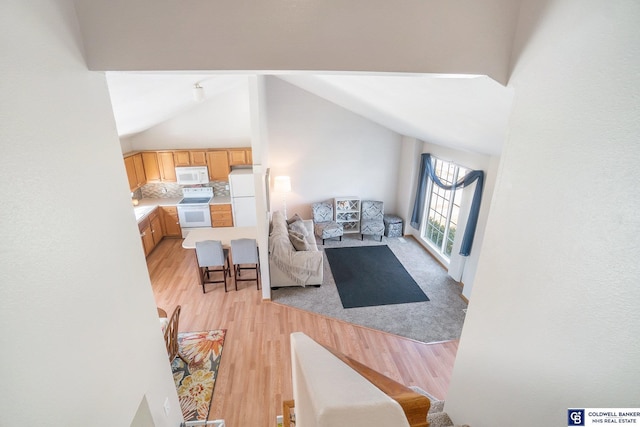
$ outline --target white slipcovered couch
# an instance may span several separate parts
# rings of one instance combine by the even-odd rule
[[[368,427],[377,426],[410,427],[401,405],[388,396],[361,375],[305,334],[297,332],[291,335],[292,378],[296,420],[296,426],[303,427]]]
[[[297,230],[305,232],[302,238],[305,242],[301,242],[307,250],[296,250],[290,238],[290,233],[288,221],[280,211],[275,211],[272,216],[271,231],[269,237],[269,260],[270,280],[272,288],[291,286],[321,285],[323,280],[323,251],[318,251],[313,230],[313,220],[303,220],[298,224]]]

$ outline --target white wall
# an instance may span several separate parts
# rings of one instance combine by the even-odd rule
[[[486,74],[501,82],[506,83],[513,31],[519,3],[511,0],[439,1],[400,0],[392,2],[380,0],[341,2],[260,2],[241,0],[227,3],[203,1],[181,2],[160,2],[153,0],[112,0],[108,2],[77,2],[91,69],[103,70],[334,70]]]
[[[269,164],[272,176],[287,175],[291,177],[292,192],[287,195],[287,212],[289,216],[297,212],[304,218],[312,218],[311,203],[343,196],[356,196],[361,198],[385,201],[385,211],[394,212],[396,208],[396,186],[401,148],[401,136],[385,128],[319,97],[274,77],[267,77],[267,104],[269,148]],[[282,197],[271,190],[271,211],[282,210]]]
[[[463,332],[445,409],[456,423],[468,423],[476,427],[512,425],[525,426],[565,425],[568,407],[637,407],[640,400],[640,340],[636,337],[640,326],[639,248],[640,218],[637,213],[640,201],[637,185],[640,181],[638,136],[640,132],[640,48],[637,25],[640,20],[640,5],[637,1],[557,0],[542,4],[536,0],[525,0],[521,12],[522,30],[533,30],[518,53],[510,85],[516,89],[514,109],[477,272],[474,290]]]
[[[133,151],[132,142],[131,138],[129,137],[120,137],[120,141],[121,149],[122,153],[127,153]]]
[[[0,26],[3,30],[0,72],[2,76],[0,112],[0,167],[2,208],[0,212],[0,328],[2,398],[0,402],[0,425],[66,425],[129,426],[144,395],[157,426],[177,426],[181,420],[178,401],[159,326],[145,261],[130,203],[128,186],[104,75],[86,70],[72,1],[68,0],[8,0],[0,3]],[[166,396],[172,407],[168,418],[161,409]]]
[[[460,281],[464,284],[462,294],[467,300],[471,300],[473,287],[480,257],[482,251],[487,221],[490,214],[491,206],[500,163],[500,157],[492,156],[485,159],[483,166],[474,166],[473,169],[481,169],[485,171],[485,178],[481,209],[479,213],[475,236],[471,254],[467,257],[462,257],[464,260],[462,275]],[[461,242],[457,245],[456,249],[459,250]],[[468,194],[471,196],[471,189]]]
[[[404,234],[411,234],[412,229],[409,224],[414,203],[420,162],[420,156],[422,152],[424,143],[415,138],[403,136],[399,170],[396,192],[397,196],[397,203],[396,214],[403,218],[404,222]]]
[[[248,77],[247,82],[241,85],[235,85],[200,104],[196,104],[193,108],[143,132],[133,135],[129,139],[133,150],[145,150],[183,148],[247,147],[251,146],[251,130],[249,104]]]
[[[252,131],[252,153],[254,180],[256,191],[256,222],[261,270],[262,290],[263,299],[270,299],[271,295],[268,255],[269,254],[268,241],[270,218],[268,206],[268,188],[269,184],[268,169],[268,149],[269,145],[266,118],[266,84],[264,76],[253,76],[249,78],[249,85]]]

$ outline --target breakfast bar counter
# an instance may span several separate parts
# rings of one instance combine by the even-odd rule
[[[223,246],[230,246],[230,241],[234,239],[246,238],[257,239],[257,227],[216,227],[214,228],[202,228],[191,230],[187,235],[182,244],[182,247],[186,249],[195,249],[195,243],[199,241],[210,240],[220,240]]]

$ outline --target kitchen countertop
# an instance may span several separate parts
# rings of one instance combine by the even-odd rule
[[[221,241],[222,245],[228,247],[230,244],[231,240],[244,238],[257,239],[257,227],[251,226],[247,226],[245,227],[230,227],[208,228],[199,228],[191,230],[183,241],[182,247],[186,249],[195,249],[196,242],[206,240],[216,240]]]
[[[137,222],[139,222],[146,218],[157,206],[176,206],[182,199],[182,197],[175,197],[171,198],[146,198],[140,199],[138,205],[133,207]],[[231,204],[231,196],[214,196],[209,205],[226,204]]]

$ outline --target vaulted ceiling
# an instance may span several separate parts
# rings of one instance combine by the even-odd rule
[[[505,135],[512,98],[512,90],[485,76],[416,74],[278,73],[277,77],[401,134],[440,145],[484,154],[499,155]],[[194,108],[192,89],[196,82],[204,88],[205,98],[210,100],[226,92],[247,84],[247,76],[240,74],[146,72],[109,72],[107,77],[116,122],[119,134],[125,136],[141,132]]]
[[[234,85],[247,83],[235,70],[300,70],[294,73],[267,72],[399,133],[441,145],[488,154],[500,154],[513,95],[506,86],[512,68],[513,54],[526,40],[514,40],[521,2],[516,0],[441,0],[427,1],[405,0],[369,0],[365,2],[275,1],[257,2],[241,0],[231,2],[193,1],[119,0],[101,1],[73,0],[83,41],[82,51],[88,67],[93,70],[116,71],[108,76],[115,117],[120,135],[140,132],[194,107],[190,91],[194,83],[200,82],[210,99]],[[191,74],[169,70],[198,70]]]

